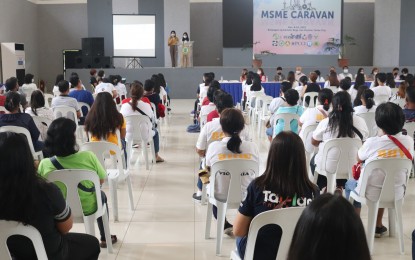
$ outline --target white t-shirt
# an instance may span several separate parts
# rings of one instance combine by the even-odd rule
[[[371,109],[367,109],[366,106],[360,105],[361,106],[354,107],[355,114],[354,112],[355,116],[356,115],[369,112],[375,112],[377,107],[375,104]]]
[[[38,89],[37,88],[37,87],[35,83],[31,83],[29,84],[23,84],[21,87],[22,89],[26,91],[27,90],[32,92]]]
[[[207,120],[207,118],[208,114],[216,109],[216,107],[214,103],[210,102],[209,104],[201,107],[200,115],[200,119]],[[202,125],[204,125],[205,122],[203,122],[203,124],[202,124],[202,122],[201,123]]]
[[[53,108],[59,106],[66,106],[73,107],[77,112],[81,110],[79,109],[78,105],[78,101],[74,98],[67,96],[57,96],[52,99],[51,106]]]
[[[386,95],[387,97],[391,97],[392,93],[391,89],[389,88],[391,87],[385,86],[376,86],[378,87],[373,87],[372,90],[374,93],[375,97],[381,95]]]
[[[385,158],[407,158],[398,146],[385,135],[368,138],[361,148],[359,149],[358,154],[359,159],[363,160],[366,164],[373,160]],[[366,190],[366,196],[370,201],[375,201],[379,198],[381,189],[384,179],[384,173],[378,169],[371,172],[368,180]],[[406,175],[404,171],[395,178],[395,199],[401,199],[405,192]],[[414,153],[414,141],[410,136],[399,134],[393,136],[400,141],[403,145],[410,152],[413,157]],[[358,184],[355,190],[358,194],[360,193],[362,177],[362,174],[358,181]],[[362,168],[362,173],[364,172]]]
[[[117,92],[119,97],[120,97],[124,96],[126,99],[127,93],[126,87],[123,83],[119,82],[115,87],[115,88]],[[112,92],[111,93],[112,95]]]
[[[207,95],[207,93],[209,86],[205,86],[204,82],[203,84],[200,84],[199,89],[199,100],[202,101],[203,101],[203,100]]]
[[[317,78],[316,82],[325,82],[325,78],[320,76],[320,77]]]
[[[353,75],[350,73],[344,74],[346,73],[340,73],[338,77],[339,80],[346,79],[344,78],[349,77],[352,81],[353,79]]]
[[[306,140],[307,136],[304,136],[304,132],[303,130],[308,126],[317,123],[321,122],[324,118],[326,118],[331,111],[331,107],[328,112],[323,109],[323,105],[318,105],[317,107],[306,109],[300,118],[300,122],[302,123],[301,131],[299,132],[299,136],[303,139],[301,140]],[[314,147],[311,143],[312,142],[305,142],[305,146],[307,151],[311,151],[315,148]],[[325,113],[324,115],[322,114]]]
[[[95,94],[102,92],[107,92],[111,94],[112,95],[113,95],[113,91],[117,89],[113,86],[114,85],[110,83],[106,83],[102,82],[96,86],[95,90]]]
[[[246,95],[247,91],[249,91],[251,86],[252,86],[252,84],[250,85],[246,84],[246,82],[245,80],[242,84],[242,89],[243,93],[245,93]]]
[[[353,87],[356,85],[352,85],[348,92],[349,92],[350,96],[351,96],[351,100],[352,102],[356,99],[357,93],[358,91]]]
[[[202,128],[197,141],[196,148],[200,150],[207,150],[208,145],[213,142],[222,140],[225,137],[220,124],[220,118],[214,118],[211,122],[207,122]],[[246,126],[245,127],[240,134],[242,140],[250,141],[249,134],[249,128],[250,127]]]
[[[149,104],[139,100],[137,103],[137,107],[148,116],[153,120],[154,120],[154,114]],[[125,117],[131,115],[142,115],[140,112],[133,110],[132,106],[128,103],[126,103],[121,106],[120,113]],[[155,131],[151,129],[153,129],[153,125],[150,121],[146,129],[139,129],[142,131],[142,135],[144,139],[149,140],[155,135]],[[131,138],[134,127],[127,120],[126,135],[126,139],[130,139]]]
[[[332,133],[328,126],[329,118],[324,118],[318,125],[316,129],[313,133],[313,139],[317,141],[323,141],[319,145],[319,151],[315,158],[315,163],[319,169],[322,164],[323,160],[322,155],[326,141],[333,139],[336,139],[338,135],[338,131]],[[353,114],[353,124],[359,131],[363,136],[363,142],[369,135],[369,131],[365,122],[363,119]],[[330,171],[335,171],[336,163],[336,159],[331,159],[331,155],[330,158],[326,158],[326,169]],[[337,158],[338,153],[338,149],[333,149],[333,158]],[[359,135],[355,134],[356,139],[360,140]],[[353,158],[349,158],[354,161],[357,158],[354,155]]]
[[[51,123],[54,119],[54,117],[52,109],[44,107],[43,107],[36,109],[37,116],[39,117],[48,119]],[[35,123],[37,127],[40,132],[41,136],[41,140],[45,140],[47,135],[48,126],[45,125],[38,121],[35,121]],[[25,111],[25,113],[27,113],[34,117],[36,116],[33,112],[31,107],[28,107]]]
[[[280,107],[284,107],[288,106],[288,104],[282,97],[278,97],[273,99],[269,107],[269,111],[271,112],[270,123],[271,126],[274,126],[276,122],[275,122],[277,114],[276,113]]]
[[[227,149],[227,143],[231,137],[225,137],[220,141],[216,141],[210,144],[208,150],[206,154],[206,166],[211,166],[217,162],[220,161],[232,159],[243,160],[252,160],[259,164],[259,151],[257,146],[255,143],[247,141],[242,141],[240,148],[241,154],[233,153]],[[215,184],[215,190],[217,199],[225,201],[226,199],[227,188],[229,185],[230,180],[230,176],[212,172],[211,175],[215,174],[216,178],[218,178]],[[241,184],[241,190],[243,198],[247,197],[246,196],[246,190],[248,186],[258,173],[252,171],[242,177]]]

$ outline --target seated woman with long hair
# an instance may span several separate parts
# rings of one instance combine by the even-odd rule
[[[54,117],[52,109],[45,107],[45,98],[43,93],[39,90],[36,90],[32,92],[32,93],[30,101],[30,107],[29,107],[24,111],[33,117],[36,116],[47,119],[47,121],[52,122],[54,119]],[[42,140],[45,140],[48,127],[49,126],[42,123],[39,123],[35,122],[37,127],[41,134]]]
[[[74,121],[63,117],[57,119],[52,122],[47,133],[47,137],[45,141],[45,148],[52,157],[43,159],[40,163],[38,168],[38,172],[41,176],[46,177],[53,171],[61,169],[80,169],[91,170],[97,173],[101,184],[103,183],[107,175],[105,170],[94,153],[89,151],[84,151],[78,152],[78,147],[76,141],[76,125]],[[96,195],[89,189],[93,188],[93,183],[89,181],[81,181],[82,186],[78,186],[78,193],[81,201],[83,212],[87,216],[96,212],[97,206]],[[107,248],[103,224],[102,217],[97,219],[101,240],[100,246],[103,248]],[[102,203],[106,203],[107,199],[105,193],[101,191]],[[65,195],[66,192],[66,187],[58,183],[57,185]],[[111,236],[113,244],[117,242],[117,236]]]
[[[364,90],[360,98],[362,103],[362,105],[355,107],[354,108],[354,109],[356,115],[369,112],[375,112],[377,107],[375,104],[374,97],[374,93],[371,89],[368,89]]]
[[[251,160],[259,163],[259,152],[256,144],[249,141],[242,141],[240,135],[245,126],[245,122],[242,114],[238,109],[228,108],[221,113],[220,120],[220,124],[225,137],[220,141],[216,141],[210,144],[206,154],[206,165],[209,169],[215,163],[230,157],[235,157],[243,159]],[[228,187],[230,181],[227,177],[219,176],[223,178],[218,178],[216,184],[220,183],[219,185],[215,185],[215,192],[218,193],[214,196],[220,199],[226,200],[227,196],[227,191],[221,191],[219,187]],[[252,180],[254,176],[247,175],[242,178],[241,183],[242,190],[246,190],[246,189]],[[225,219],[224,232],[228,235],[233,236],[232,231],[232,225]],[[213,206],[213,212],[215,219],[217,216],[217,210],[216,206]]]
[[[35,151],[39,151],[43,149],[44,143],[41,141],[39,141],[40,132],[32,118],[29,114],[23,113],[20,110],[20,95],[16,92],[11,91],[6,94],[5,108],[8,113],[0,115],[0,126],[16,126],[25,128],[29,131]]]
[[[117,111],[116,105],[112,97],[112,95],[107,92],[98,93],[94,102],[87,116],[84,124],[85,126],[85,131],[91,133],[91,141],[105,140],[120,146],[125,149],[126,122],[122,114]],[[118,129],[120,132],[121,144],[119,143],[117,134],[115,133]]]
[[[122,105],[120,113],[125,117],[131,115],[144,115],[148,117],[151,121],[148,125],[149,131],[153,139],[156,157],[156,163],[164,162],[164,159],[159,156],[159,135],[157,129],[153,127],[153,123],[156,119],[156,114],[155,116],[156,111],[153,111],[150,105],[140,100],[143,96],[144,92],[143,85],[138,81],[133,83],[130,87],[131,101]],[[132,135],[133,127],[127,123],[126,135]]]
[[[86,234],[68,233],[72,229],[73,220],[71,215],[71,211],[58,187],[54,183],[49,183],[37,175],[33,161],[34,160],[27,141],[24,136],[10,132],[0,133],[0,158],[2,158],[0,165],[0,205],[2,210],[0,212],[0,219],[11,221],[15,221],[30,225],[36,228],[41,235],[46,252],[49,259],[83,259],[87,260],[98,259],[100,252],[98,240],[94,237]],[[36,259],[36,255],[34,249],[30,240],[21,236],[12,236],[7,240],[7,244],[12,256],[16,259]]]
[[[303,212],[296,225],[288,254],[287,260],[297,260],[312,259],[329,260],[333,259],[340,260],[347,260],[351,259],[362,260],[370,260],[371,258],[362,222],[357,215],[353,211],[353,207],[347,200],[340,196],[328,194],[324,194],[315,199]],[[342,237],[340,244],[338,238]]]
[[[247,190],[247,195],[245,199],[241,204],[234,223],[234,233],[237,238],[236,242],[238,251],[242,260],[244,257],[249,227],[251,222],[254,217],[263,212],[275,209],[280,209],[290,207],[305,207],[319,194],[318,187],[311,183],[308,177],[304,147],[304,145],[300,137],[292,132],[281,132],[272,141],[268,156],[266,168],[264,174],[252,181]],[[281,228],[274,225],[264,227],[259,231],[255,247],[254,258],[264,260],[270,259],[275,260],[278,250],[278,245],[281,238],[282,232]]]
[[[330,170],[333,170],[336,165],[336,159],[331,159],[330,152],[327,158],[323,158],[324,145],[330,140],[340,138],[356,138],[364,142],[369,135],[368,128],[363,118],[353,114],[354,111],[351,105],[350,95],[347,92],[341,91],[334,95],[332,103],[333,109],[329,114],[329,116],[321,121],[318,125],[312,136],[311,142],[314,146],[319,147],[319,151],[311,160],[310,164],[312,173],[315,174],[316,167],[321,167],[325,159],[327,160],[325,167]],[[317,183],[321,190],[322,189],[327,186],[327,180],[325,176],[319,175]],[[337,180],[337,186],[341,186],[344,187],[346,180]],[[349,155],[352,162],[357,157],[354,155]],[[337,152],[333,150],[332,154]]]

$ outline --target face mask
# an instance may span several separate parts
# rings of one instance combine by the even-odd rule
[[[348,74],[348,69],[344,69],[344,73],[347,74]]]
[[[377,73],[376,71],[372,74],[377,75],[378,71]]]
[[[300,74],[302,72],[298,70],[297,69],[296,74]]]
[[[277,71],[277,74],[280,75],[281,73],[281,71]]]
[[[32,83],[34,83],[34,79],[32,79]]]
[[[189,37],[186,35],[182,36],[187,39]]]
[[[364,71],[359,72],[362,74],[364,74]]]
[[[257,71],[257,74],[261,75],[261,71]]]
[[[170,35],[173,37],[175,37],[175,34],[173,33]]]
[[[406,73],[402,74],[406,77],[408,74]]]

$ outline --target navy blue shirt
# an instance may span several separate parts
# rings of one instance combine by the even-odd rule
[[[319,192],[317,186],[313,191],[312,187],[307,193],[300,197],[296,195],[284,198],[279,196],[277,191],[273,191],[259,188],[256,184],[256,180],[253,180],[247,189],[247,197],[241,204],[239,211],[242,215],[253,218],[259,214],[266,211],[276,209],[292,207],[303,207],[308,206],[315,197],[319,195]],[[282,231],[280,227],[275,225],[267,225],[259,230],[255,248],[254,255],[254,259],[259,259],[263,260],[270,259],[275,260],[278,250],[278,246],[280,242]]]
[[[88,91],[81,89],[83,90],[74,90],[69,93],[69,96],[76,99],[79,102],[83,102],[87,104],[91,107],[94,101],[94,99],[91,93]],[[86,107],[82,107],[82,112],[85,118],[89,110]]]
[[[32,139],[32,143],[36,146],[35,144],[38,140],[40,133],[32,118],[29,114],[23,113],[18,113],[14,114],[4,114],[0,115],[0,127],[3,126],[17,126],[25,128],[29,131],[30,134]]]
[[[408,121],[415,121],[415,110],[411,109],[405,109],[407,108],[403,109],[403,112],[405,116],[405,120]]]

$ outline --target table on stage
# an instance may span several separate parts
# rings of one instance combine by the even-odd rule
[[[235,105],[241,101],[242,95],[242,83],[238,82],[233,82],[229,83],[225,82],[221,82],[221,88],[228,93],[232,95],[234,102]],[[274,97],[278,97],[280,92],[281,82],[262,82],[261,85],[263,86],[266,95]],[[325,83],[323,82],[319,82],[320,87],[323,88]],[[372,82],[369,81],[365,83],[369,88]],[[396,87],[398,87],[400,82],[396,82]],[[354,82],[352,82],[353,86]]]

